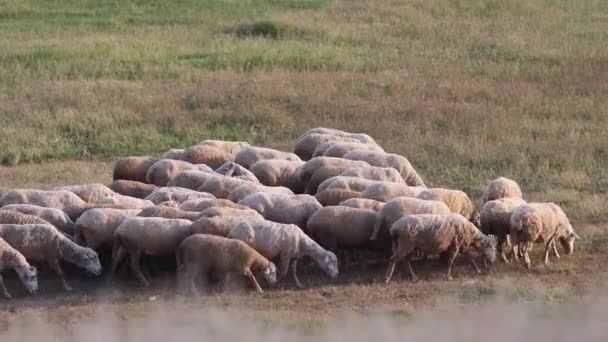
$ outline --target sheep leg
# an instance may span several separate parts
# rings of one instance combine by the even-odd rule
[[[416,282],[419,280],[417,276],[415,274],[412,267],[410,260],[410,256],[408,255],[406,258],[406,264],[408,267],[412,282]]]
[[[469,260],[471,264],[474,269],[474,271],[478,274],[482,274],[482,272],[476,263],[473,257],[472,256],[468,256]]]
[[[451,273],[454,261],[458,253],[458,247],[454,246],[449,250],[447,251],[448,263],[448,267],[447,271],[446,276],[445,276],[447,280],[451,280],[453,279],[451,275]]]
[[[278,276],[278,280],[281,281],[285,279],[287,277],[288,273],[289,265],[290,261],[289,257],[285,255],[281,255],[280,258],[279,263]]]
[[[131,263],[130,264],[131,268],[135,274],[136,277],[139,281],[144,287],[149,287],[150,285],[149,283],[143,274],[140,265],[141,253],[142,252],[138,251],[130,255],[130,259]]]
[[[544,257],[544,264],[547,265],[548,265],[550,261],[549,259],[549,255],[553,248],[554,250],[555,246],[555,241],[553,238],[548,241],[547,242],[545,246]]]
[[[529,254],[529,251],[531,243],[527,243],[522,249],[524,259],[526,268],[529,269],[531,268],[531,262]]]
[[[7,289],[4,282],[2,275],[0,273],[0,289],[1,289],[3,294],[6,299],[11,299],[12,297],[7,290]]]
[[[68,283],[57,259],[53,259],[48,261],[48,263],[50,267],[57,275],[60,279],[62,284],[63,289],[66,291],[72,291],[72,288]]]
[[[556,240],[553,240],[552,245],[552,249],[554,254],[556,258],[556,259],[560,259],[560,256],[557,249],[557,245],[555,241]]]
[[[508,264],[510,262],[507,257],[506,253],[505,248],[508,247],[507,242],[508,244],[508,239],[504,236],[501,236],[497,237],[497,248],[502,261]]]
[[[115,254],[112,259],[112,263],[110,271],[106,280],[107,283],[111,283],[114,275],[116,272],[118,268],[123,261],[127,254],[125,249],[123,247],[119,247],[119,248]]]
[[[256,289],[257,292],[259,293],[263,293],[263,291],[255,277],[251,271],[252,270],[247,269],[246,271],[245,269],[244,275],[249,278],[252,283]]]
[[[291,263],[291,270],[292,276],[295,282],[297,288],[300,289],[304,288],[302,284],[300,282],[297,275],[297,263],[298,259],[294,259]]]
[[[389,283],[393,275],[396,264],[402,259],[407,256],[412,252],[412,248],[408,245],[407,245],[400,249],[399,243],[398,239],[393,239],[393,255],[390,257],[388,267],[385,276],[385,284]],[[409,273],[413,274],[413,271]],[[409,257],[408,260],[409,263]],[[411,266],[410,269],[411,271]]]

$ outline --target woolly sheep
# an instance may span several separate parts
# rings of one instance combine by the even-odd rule
[[[412,186],[426,186],[411,164],[406,158],[400,155],[368,150],[355,150],[344,155],[344,159],[364,161],[373,166],[382,167],[388,167],[396,169],[401,175],[406,184]]]
[[[73,290],[65,278],[59,262],[63,260],[76,265],[95,275],[101,275],[102,269],[97,253],[90,248],[82,247],[73,242],[64,236],[53,226],[46,224],[30,224],[22,225],[2,224],[0,227],[0,238],[2,238],[14,248],[23,254],[28,261],[32,261],[47,262],[51,269],[57,274],[61,281],[64,290],[69,291]]]
[[[348,199],[356,198],[360,198],[361,194],[360,192],[341,189],[326,189],[315,194],[315,197],[322,206],[327,206],[331,205],[334,206]]]
[[[216,198],[211,194],[197,191],[185,188],[177,187],[162,187],[155,190],[149,195],[144,199],[152,202],[156,204],[167,201],[172,201],[176,202],[180,204],[188,200],[195,199],[202,199],[207,198],[211,199]]]
[[[365,209],[360,209],[338,206],[328,206],[319,210],[311,216],[308,222],[307,227],[308,234],[316,241],[324,247],[333,250],[340,248],[361,248],[370,245],[370,239],[376,218],[376,211]]]
[[[510,219],[510,238],[513,245],[515,260],[519,261],[518,257],[520,252],[523,254],[526,267],[530,268],[531,264],[529,255],[528,253],[534,243],[545,243],[544,260],[545,265],[549,263],[549,251],[557,239],[560,243],[568,256],[573,253],[575,240],[580,237],[575,232],[566,215],[559,206],[554,203],[525,203],[518,206],[514,211]],[[555,256],[559,258],[559,253]]]
[[[193,164],[186,161],[180,160],[163,159],[156,162],[149,168],[146,178],[147,183],[156,185],[160,187],[165,186],[171,181],[171,179],[184,170],[198,170],[207,172],[211,172],[214,170],[203,164]]]
[[[212,169],[216,169],[226,162],[229,161],[234,161],[235,157],[233,154],[223,151],[223,150],[210,145],[195,145],[185,150],[181,160],[183,160],[193,164],[203,164],[208,166]]]
[[[201,213],[199,213],[188,211],[184,211],[177,208],[166,206],[154,206],[142,209],[137,216],[142,217],[156,217],[170,219],[183,219],[193,221],[197,220],[201,217]]]
[[[290,195],[275,193],[253,193],[237,203],[253,209],[260,213],[265,219],[280,223],[289,224],[294,224],[305,230],[306,228],[306,223],[311,215],[322,207],[315,197],[308,195]]]
[[[219,175],[215,175],[217,176],[209,177],[196,191],[206,192],[212,194],[217,198],[224,199],[228,198],[229,195],[232,190],[241,185],[247,183],[252,183],[246,181],[235,178]]]
[[[351,207],[354,208],[375,210],[373,211],[377,212],[381,210],[386,203],[370,199],[360,198],[352,198],[339,203],[339,206]]]
[[[524,200],[516,198],[500,198],[502,199],[492,200],[485,203],[480,212],[480,229],[484,234],[493,235],[497,238],[497,250],[502,260],[508,263],[508,259],[505,253],[505,247],[510,247],[508,236],[510,232],[510,219],[512,214],[518,206],[526,203]]]
[[[361,167],[365,167],[368,165],[358,164],[352,164],[350,165],[346,164],[341,165],[337,165],[323,166],[316,170],[313,174],[308,182],[307,181],[306,191],[308,194],[312,194],[316,193],[320,184],[324,181],[332,177],[337,176],[350,169]]]
[[[114,206],[120,207],[122,209],[140,209],[156,205],[151,201],[122,195],[118,195],[104,198],[100,202],[103,206],[104,204]]]
[[[361,196],[363,198],[373,199],[378,201],[387,202],[392,199],[398,197],[416,197],[421,191],[426,190],[426,188],[409,186],[405,184],[401,184],[392,182],[377,182],[367,187],[362,193]]]
[[[31,215],[25,214],[18,212],[14,211],[4,210],[4,208],[0,208],[0,224],[50,224],[49,222],[41,218]]]
[[[389,240],[389,230],[393,224],[405,215],[424,214],[450,214],[451,212],[449,207],[441,201],[425,200],[409,197],[397,197],[387,202],[378,213],[372,234],[370,239],[374,240],[380,236],[380,240]]]
[[[198,189],[208,178],[213,177],[219,175],[214,172],[195,170],[184,170],[174,176],[167,184],[167,186],[174,187],[178,187],[187,188],[193,190]]]
[[[377,181],[355,177],[341,176],[334,176],[323,181],[317,188],[317,193],[329,189],[340,189],[352,191],[361,192],[371,185],[379,183]]]
[[[1,210],[5,210],[17,212],[38,217],[51,224],[63,232],[70,235],[74,235],[74,223],[66,213],[60,209],[48,208],[27,204],[16,204],[12,205],[8,205],[1,208]],[[34,222],[37,223],[44,224],[44,222]]]
[[[240,141],[232,141],[210,140],[204,140],[197,145],[201,145],[212,146],[230,154],[235,155],[243,149],[250,145],[246,142]]]
[[[385,181],[406,184],[398,171],[392,168],[379,167],[371,166],[365,166],[363,167],[359,167],[347,170],[340,174],[340,176],[355,177],[373,180],[381,181]]]
[[[156,185],[135,181],[127,180],[115,180],[110,187],[112,190],[118,194],[142,199],[146,197],[151,193],[158,188]]]
[[[419,192],[415,197],[419,199],[440,201],[446,204],[451,209],[452,213],[459,214],[463,216],[473,223],[476,227],[480,227],[480,216],[478,211],[473,203],[464,191],[441,188],[429,188]]]
[[[6,287],[2,276],[2,272],[9,269],[14,270],[18,275],[23,285],[30,294],[36,293],[38,289],[37,271],[36,268],[31,266],[23,255],[17,250],[9,245],[4,239],[0,238],[0,288],[5,298],[9,299],[12,298]]]
[[[488,186],[483,195],[483,203],[493,200],[501,198],[515,198],[522,199],[522,193],[520,188],[518,184],[514,181],[510,179],[504,177],[500,177],[488,183]]]
[[[263,160],[278,160],[301,161],[299,157],[293,153],[285,152],[269,148],[265,148],[256,146],[248,146],[241,150],[236,156],[234,161],[239,164],[246,168],[248,168],[252,165],[258,161]]]
[[[110,196],[116,195],[116,193],[106,186],[102,184],[89,184],[70,186],[66,186],[54,188],[53,190],[62,190],[69,191],[75,194],[79,197],[84,201],[88,203],[97,203],[101,199]]]
[[[278,259],[278,280],[283,280],[287,275],[290,264],[293,278],[297,287],[301,288],[302,286],[297,276],[297,263],[298,259],[307,256],[311,257],[325,272],[333,278],[337,277],[339,272],[336,255],[326,250],[304,233],[304,231],[297,226],[292,224],[285,224],[268,221],[249,220],[241,222],[231,230],[228,237],[244,241],[270,260]]]
[[[254,183],[248,182],[243,184],[242,184],[232,190],[228,195],[227,199],[234,202],[238,202],[250,195],[256,193],[260,192],[272,194],[294,195],[292,191],[287,188],[278,186],[276,187],[265,186],[258,183]]]
[[[194,233],[201,234],[207,234],[227,237],[232,229],[240,223],[249,220],[264,220],[261,216],[252,217],[240,216],[213,216],[211,217],[202,217],[192,223],[191,229]]]
[[[300,158],[305,161],[311,159],[315,151],[321,144],[332,141],[351,142],[361,142],[355,139],[328,134],[310,133],[312,134],[306,134],[299,138],[296,142],[294,148],[294,153]]]
[[[121,158],[116,161],[114,165],[113,172],[113,180],[129,180],[141,182],[147,182],[146,176],[150,167],[159,160],[153,157],[149,157],[129,157]]]
[[[254,272],[262,272],[265,279],[271,285],[276,283],[276,266],[270,261],[245,243],[241,241],[216,236],[197,234],[187,238],[179,245],[176,254],[178,269],[178,288],[187,294],[198,295],[196,280],[202,277],[205,284],[209,281],[210,273],[219,273],[220,277],[224,279],[232,272],[242,274],[250,280],[257,292],[262,293],[262,289],[255,277]]]
[[[186,211],[202,212],[202,211],[212,207],[228,207],[238,209],[248,209],[250,208],[235,203],[229,200],[225,199],[197,199],[184,202],[179,206],[179,209]]]
[[[339,141],[331,141],[322,144],[317,147],[313,153],[313,157],[320,156],[337,157],[341,158],[349,152],[355,150],[369,150],[383,152],[385,151],[379,146],[375,144],[369,144],[357,142]]]
[[[448,261],[446,279],[452,280],[451,271],[454,260],[459,253],[464,253],[469,259],[477,273],[481,273],[473,258],[480,254],[491,264],[495,263],[496,253],[496,241],[485,235],[470,222],[460,215],[456,214],[439,215],[435,214],[422,214],[418,215],[406,215],[393,224],[390,230],[390,235],[393,241],[393,254],[390,259],[385,279],[386,284],[390,281],[396,264],[399,260],[405,258],[412,280],[416,282],[417,278],[410,264],[410,258],[415,251],[426,255],[446,253]]]
[[[340,158],[328,157],[316,157],[307,161],[301,166],[300,173],[300,179],[305,185],[309,182],[315,172],[321,168],[326,167],[332,167],[336,168],[338,167],[342,169],[342,172],[354,167],[361,166],[370,165],[365,162],[348,160]]]
[[[247,208],[248,209],[243,209],[227,207],[212,207],[201,211],[201,217],[227,216],[246,217],[252,218],[263,219],[263,217],[260,213],[255,210]]]
[[[118,227],[126,218],[134,216],[140,213],[140,209],[120,209],[96,208],[87,211],[76,220],[75,225],[75,242],[83,246],[99,251],[111,251],[114,240],[114,232]]]
[[[86,205],[86,202],[72,192],[61,190],[50,191],[26,189],[17,189],[6,192],[0,199],[0,207],[12,204],[30,204],[44,207],[60,209],[62,210],[71,207],[82,207]]]
[[[372,137],[364,133],[353,133],[340,130],[322,127],[316,127],[309,130],[302,135],[304,136],[310,134],[328,134],[336,136],[347,137],[358,140],[363,143],[377,144]]]
[[[170,159],[181,160],[184,156],[186,150],[184,149],[171,149],[169,150],[160,156],[160,159]]]
[[[295,193],[303,193],[305,186],[300,180],[299,167],[305,163],[301,161],[279,160],[261,160],[250,166],[250,170],[258,179],[261,183],[267,186],[280,186],[287,187]]]
[[[259,181],[255,175],[244,167],[234,162],[230,161],[223,164],[218,168],[214,171],[217,173],[225,176],[232,177],[256,183],[259,183]]]

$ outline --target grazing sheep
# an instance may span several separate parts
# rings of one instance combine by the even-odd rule
[[[365,166],[348,170],[340,174],[340,176],[355,177],[373,180],[381,181],[385,181],[406,184],[398,171],[392,168],[379,167],[373,166]]]
[[[197,145],[203,145],[212,146],[230,154],[235,155],[239,152],[245,147],[249,146],[249,143],[241,141],[232,141],[210,140],[204,140]]]
[[[327,189],[322,191],[318,192],[314,196],[322,206],[334,206],[348,199],[356,198],[360,198],[361,194],[360,192],[341,189]]]
[[[302,193],[306,187],[300,180],[299,169],[297,169],[305,163],[301,161],[279,160],[261,160],[250,166],[250,170],[257,178],[261,183],[267,186],[280,186],[287,187],[295,193]]]
[[[305,234],[304,231],[297,226],[292,224],[285,224],[268,221],[249,220],[241,222],[229,232],[229,237],[244,241],[267,258],[271,260],[277,259],[279,264],[278,273],[278,279],[283,280],[287,275],[290,264],[293,278],[297,287],[301,288],[302,286],[297,276],[297,260],[308,255],[329,275],[334,279],[339,273],[336,255],[324,249],[317,243]]]
[[[176,254],[178,269],[178,288],[187,294],[198,295],[196,280],[202,277],[205,284],[209,281],[211,271],[225,280],[228,274],[232,272],[242,274],[250,280],[257,292],[262,293],[263,291],[255,277],[254,272],[262,272],[265,279],[271,285],[276,283],[276,266],[244,242],[211,235],[197,234],[187,238],[179,245]]]
[[[0,199],[0,207],[1,207],[11,204],[30,204],[43,207],[54,208],[63,210],[72,207],[84,207],[87,203],[75,194],[69,191],[60,190],[52,191],[25,189],[16,189],[6,192]]]
[[[170,150],[161,155],[160,159],[169,159],[182,160],[183,157],[185,153],[185,149],[170,149]]]
[[[374,240],[380,236],[380,240],[389,240],[389,230],[394,223],[405,215],[424,214],[450,214],[451,212],[449,207],[441,201],[425,200],[409,197],[397,197],[387,202],[378,213],[375,225],[370,239]]]
[[[201,211],[201,217],[229,216],[240,217],[246,217],[260,219],[264,218],[260,213],[255,210],[249,208],[245,209],[234,208],[228,207],[212,207]]]
[[[120,209],[96,208],[87,211],[78,218],[75,223],[75,242],[83,246],[99,251],[104,250],[111,251],[114,240],[114,232],[123,221],[128,217],[135,216],[141,211],[137,209]]]
[[[184,170],[197,170],[207,172],[213,172],[213,170],[206,165],[202,164],[192,164],[186,161],[180,160],[163,159],[156,162],[150,167],[146,176],[147,183],[156,185],[160,187],[165,186],[171,181],[171,179]]]
[[[235,203],[229,200],[225,199],[197,199],[184,202],[178,208],[185,211],[201,212],[209,208],[214,207],[228,207],[238,209],[249,209],[248,207],[241,205]]]
[[[96,184],[90,184],[71,186],[66,186],[54,188],[53,190],[62,190],[69,191],[75,194],[79,197],[84,201],[88,203],[97,203],[100,199],[111,196],[116,195],[116,194],[113,190],[102,184]]]
[[[107,197],[98,202],[102,205],[116,206],[118,210],[119,209],[140,209],[156,205],[152,201],[121,195],[115,195],[117,196]]]
[[[360,166],[370,166],[365,162],[348,160],[340,158],[328,157],[316,157],[307,161],[302,165],[301,165],[299,174],[301,182],[308,184],[315,172],[322,168],[326,167],[333,168],[339,168],[342,170],[340,173],[352,168]]]
[[[315,197],[308,195],[290,195],[275,193],[253,193],[237,203],[243,205],[255,210],[261,214],[265,219],[280,223],[289,224],[294,224],[305,230],[307,222],[311,215],[322,207]]]
[[[336,136],[352,138],[363,143],[376,144],[376,143],[372,137],[364,133],[353,133],[339,130],[322,127],[316,127],[318,128],[313,128],[304,133],[303,136],[310,134],[328,134]]]
[[[5,210],[17,212],[38,217],[51,224],[63,232],[69,235],[74,235],[74,223],[68,215],[63,210],[52,208],[48,208],[27,204],[15,204],[13,205],[8,205],[1,208],[1,210]],[[34,223],[44,224],[46,222],[29,222]]]
[[[234,161],[235,157],[233,154],[223,151],[223,150],[210,145],[195,145],[185,150],[185,151],[181,159],[193,164],[203,164],[208,166],[212,169],[216,169],[226,162],[229,161]]]
[[[0,224],[50,224],[49,222],[43,219],[36,216],[26,214],[14,211],[4,210],[4,208],[0,208]]]
[[[118,159],[114,164],[113,173],[113,180],[120,180],[118,179],[136,181],[145,183],[147,180],[146,176],[150,167],[159,160],[153,157],[145,157],[127,157]]]
[[[373,210],[377,212],[381,210],[386,203],[370,199],[360,198],[352,198],[339,203],[339,206],[343,206],[348,207],[362,209],[368,209]]]
[[[37,271],[36,268],[31,266],[23,255],[17,250],[9,245],[4,239],[0,238],[0,288],[5,298],[9,299],[12,298],[6,287],[2,276],[2,272],[8,269],[14,270],[18,275],[23,285],[30,294],[36,293],[38,289]]]
[[[197,191],[185,188],[177,187],[162,187],[157,189],[152,193],[144,199],[155,203],[153,204],[158,204],[162,202],[173,201],[180,204],[188,200],[197,199],[214,199],[215,197],[211,194]]]
[[[208,178],[196,191],[205,192],[212,194],[217,198],[223,199],[227,199],[231,191],[241,185],[247,183],[256,184],[239,179],[225,176],[221,175],[217,175]]]
[[[350,165],[352,166],[344,165],[335,165],[333,166],[324,166],[320,168],[315,171],[310,179],[307,184],[306,193],[311,194],[315,194],[318,190],[318,186],[324,181],[332,177],[337,176],[350,169],[361,167],[367,167],[363,165]]]
[[[203,171],[197,170],[184,170],[173,177],[167,184],[167,186],[172,187],[179,187],[194,190],[198,189],[208,178],[219,175],[214,172]]]
[[[200,234],[207,234],[227,237],[232,229],[240,223],[249,220],[263,220],[262,216],[258,217],[234,216],[214,216],[210,217],[202,217],[195,221],[193,223],[191,228],[193,233]]]
[[[285,152],[273,149],[254,146],[248,146],[241,150],[236,156],[234,161],[239,164],[248,169],[252,165],[258,161],[263,160],[278,160],[301,161],[299,157],[293,153]]]
[[[503,198],[522,198],[522,192],[518,184],[514,181],[510,179],[504,177],[500,177],[488,183],[488,186],[483,195],[483,202],[485,203],[492,200]]]
[[[518,206],[514,211],[510,219],[510,238],[514,249],[513,253],[516,261],[519,261],[519,253],[523,254],[527,269],[531,266],[530,258],[528,253],[534,243],[545,243],[544,260],[545,265],[549,263],[549,253],[551,248],[553,248],[557,258],[560,258],[554,245],[556,240],[560,242],[567,255],[573,254],[575,240],[580,237],[574,231],[566,215],[559,206],[554,203],[525,203]]]
[[[154,206],[142,209],[137,216],[142,217],[156,217],[170,219],[183,219],[193,221],[197,220],[201,217],[201,213],[199,213],[188,211],[184,211],[177,208],[166,206]]]
[[[480,230],[487,235],[494,235],[497,239],[497,250],[501,258],[504,262],[508,263],[509,261],[505,253],[505,248],[509,248],[511,244],[508,238],[510,231],[510,219],[512,214],[518,206],[526,203],[524,200],[516,198],[500,198],[502,199],[492,200],[485,203],[480,213]]]
[[[357,142],[337,141],[329,141],[318,146],[313,153],[313,157],[319,156],[336,157],[341,158],[349,152],[355,150],[369,150],[383,152],[385,151],[379,146],[375,144],[369,144]]]
[[[412,280],[416,282],[417,278],[410,264],[410,258],[415,251],[428,255],[445,253],[448,261],[446,279],[452,280],[451,271],[454,260],[459,253],[464,253],[469,259],[477,273],[481,273],[473,258],[480,254],[484,256],[485,260],[493,264],[496,257],[496,241],[482,233],[470,222],[459,214],[438,215],[434,214],[423,214],[419,215],[406,215],[393,224],[390,230],[390,235],[393,241],[393,254],[390,259],[385,279],[386,284],[390,281],[396,264],[400,260],[405,258]]]
[[[339,176],[334,176],[323,181],[317,188],[317,193],[329,189],[340,189],[352,191],[361,192],[371,185],[379,183],[377,181],[355,177]]]
[[[230,177],[234,177],[240,179],[256,183],[259,183],[259,181],[255,175],[244,167],[234,162],[230,161],[225,163],[214,171],[217,173],[226,176]]]
[[[184,239],[192,234],[191,228],[192,222],[188,220],[174,219],[169,219],[154,217],[127,217],[116,230],[114,234],[114,243],[112,253],[112,266],[108,278],[110,282],[117,268],[127,256],[129,256],[131,268],[136,277],[143,286],[148,287],[149,283],[142,273],[140,266],[140,260],[142,255],[158,256],[164,256],[174,254],[179,245]]]
[[[259,183],[255,183],[247,182],[233,189],[228,195],[227,199],[234,202],[238,202],[250,195],[256,193],[266,193],[275,194],[290,195],[294,195],[290,189],[283,187],[278,186],[276,187],[265,186]]]
[[[310,133],[312,134],[306,134],[299,138],[296,142],[294,148],[294,153],[302,160],[306,161],[312,158],[315,151],[321,144],[332,141],[349,142],[362,142],[356,139],[355,139],[328,134]]]
[[[409,186],[405,184],[401,184],[392,182],[376,182],[369,186],[362,192],[361,197],[364,198],[373,199],[378,201],[387,202],[392,199],[398,197],[415,197],[422,191],[427,189],[423,187],[417,187]]]
[[[142,199],[146,197],[151,193],[158,188],[156,185],[135,181],[129,180],[115,180],[110,187],[115,193],[120,194],[126,196],[138,198]]]
[[[406,184],[412,186],[420,186],[425,187],[424,183],[411,164],[405,157],[397,154],[390,154],[382,152],[366,150],[355,150],[348,153],[344,156],[344,159],[364,161],[373,166],[382,167],[388,167],[396,169],[401,175]]]
[[[0,226],[0,238],[2,238],[14,248],[23,254],[28,261],[32,261],[47,262],[51,269],[57,274],[61,281],[64,290],[71,291],[72,289],[68,283],[60,266],[60,261],[63,260],[76,265],[95,275],[101,275],[102,269],[97,253],[92,249],[80,246],[70,240],[63,235],[53,226],[46,224],[32,224],[20,225],[4,224]]]
[[[370,245],[370,239],[376,218],[376,212],[372,210],[337,206],[328,206],[319,210],[311,216],[307,224],[307,230],[309,235],[322,246],[331,250],[336,250],[339,248],[362,248]]]
[[[464,191],[441,188],[430,188],[419,192],[415,197],[420,199],[440,201],[446,204],[451,209],[452,213],[459,214],[463,216],[473,223],[476,227],[480,227],[480,216],[478,211],[473,203]]]

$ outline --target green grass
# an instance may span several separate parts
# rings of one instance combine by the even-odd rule
[[[106,159],[133,154],[156,154],[173,147],[184,147],[206,138],[237,139],[289,150],[295,137],[312,126],[328,126],[370,133],[389,151],[406,155],[430,185],[464,189],[477,199],[488,179],[503,175],[518,180],[530,199],[560,202],[575,221],[599,222],[608,214],[608,101],[608,6],[605,1],[482,0],[432,1],[220,0],[156,2],[130,1],[26,1],[0,0],[0,164],[8,165],[89,156]]]

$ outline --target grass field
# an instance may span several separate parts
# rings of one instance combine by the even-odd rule
[[[608,1],[596,0],[393,0],[379,1],[339,0],[207,0],[154,1],[100,0],[0,0],[0,189],[111,181],[111,162],[116,156],[154,154],[210,138],[246,140],[254,144],[290,150],[296,137],[310,127],[324,126],[369,133],[388,151],[407,156],[428,184],[466,190],[477,202],[487,181],[502,175],[518,180],[528,199],[559,202],[584,237],[573,258],[530,273],[507,267],[500,276],[471,283],[464,278],[454,284],[427,282],[410,288],[402,283],[385,288],[371,280],[381,276],[382,267],[349,285],[330,285],[305,291],[294,303],[294,291],[272,291],[275,301],[230,294],[217,299],[220,307],[253,300],[252,307],[287,320],[317,322],[316,316],[344,310],[362,311],[375,303],[391,312],[408,313],[414,305],[435,305],[429,289],[464,304],[495,297],[506,286],[508,298],[557,302],[595,293],[589,289],[603,282],[606,262],[608,202]],[[52,317],[93,317],[99,306],[90,302],[97,289],[57,302],[54,297],[4,307],[36,316],[38,304]],[[155,289],[141,297],[120,296],[116,310],[146,311],[145,296],[158,294]]]

